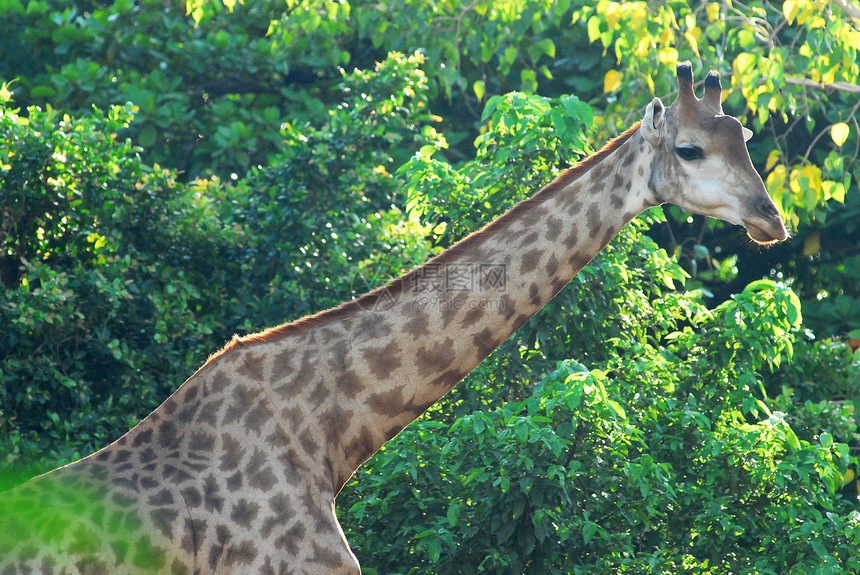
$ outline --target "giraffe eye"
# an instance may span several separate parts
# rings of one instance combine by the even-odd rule
[[[702,149],[696,146],[687,144],[679,146],[675,149],[676,153],[682,160],[689,161],[699,160],[704,158],[704,153]]]

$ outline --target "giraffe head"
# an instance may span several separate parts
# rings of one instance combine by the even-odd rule
[[[788,234],[777,209],[767,192],[760,176],[753,167],[746,145],[752,133],[735,118],[723,114],[721,104],[721,88],[719,75],[713,71],[706,77],[704,94],[701,100],[694,95],[691,64],[685,63],[678,66],[679,94],[675,102],[666,108],[657,97],[648,105],[640,130],[656,152],[648,186],[659,203],[673,203],[691,212],[709,216],[745,227],[750,238],[761,245],[786,239]]]

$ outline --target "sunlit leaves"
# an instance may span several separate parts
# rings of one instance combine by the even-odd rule
[[[829,200],[842,201],[849,192],[844,179],[850,170],[855,181],[857,165],[832,176],[822,164],[829,151],[827,145],[836,150],[851,141],[851,124],[843,120],[846,112],[834,112],[825,125],[829,139],[821,139],[821,115],[832,114],[822,94],[795,86],[838,83],[856,84],[860,73],[858,54],[860,32],[836,10],[829,10],[827,3],[808,0],[789,0],[778,7],[752,2],[727,6],[714,2],[699,6],[676,4],[649,9],[643,19],[633,16],[639,3],[616,3],[604,0],[587,12],[589,39],[616,57],[612,69],[604,72],[604,92],[618,96],[618,110],[607,110],[630,122],[629,103],[635,101],[643,107],[652,94],[661,94],[672,89],[665,79],[672,78],[675,62],[689,58],[706,68],[725,69],[727,63],[731,65],[731,91],[723,90],[727,107],[747,107],[751,129],[763,135],[771,152],[781,153],[781,161],[785,166],[785,188],[777,183],[784,178],[779,169],[770,177],[769,189],[776,190],[791,227],[827,218]],[[794,148],[786,155],[783,141],[796,136],[790,131],[806,128],[817,145],[807,150]],[[776,166],[775,156],[769,155],[765,172],[770,175]],[[820,179],[810,173],[814,164],[825,172]],[[624,82],[620,85],[613,70],[624,70]],[[765,130],[768,122],[777,122],[778,131]],[[775,145],[770,143],[769,131],[776,135]]]
[[[841,147],[845,142],[848,138],[850,130],[848,124],[841,122],[835,124],[831,126],[830,131],[830,135],[833,141],[837,146]]]
[[[244,4],[244,0],[185,0],[185,6],[186,14],[190,17],[196,25],[199,25],[213,16],[222,9],[221,4],[225,8],[228,13],[233,13],[237,4]]]
[[[774,165],[766,178],[766,187],[783,215],[795,226],[802,222],[808,222],[812,219],[825,220],[828,212],[822,208],[831,200],[840,203],[845,201],[846,192],[852,180],[850,173],[846,173],[843,158],[834,150],[825,159],[824,165],[825,171],[815,164],[808,164],[794,167],[789,171],[784,164],[776,164],[780,154],[772,154],[768,159],[768,165]],[[809,206],[820,206],[813,209]]]
[[[822,173],[820,167],[810,164],[792,169],[789,180],[789,188],[800,200],[800,205],[815,205],[821,192],[822,186]]]
[[[706,10],[709,22],[714,22],[719,20],[720,16],[721,8],[720,3],[712,2],[707,5]]]
[[[750,53],[745,52],[737,55],[734,60],[732,65],[733,69],[736,74],[747,74],[755,68],[759,60],[757,56]]]
[[[619,88],[621,84],[624,75],[620,72],[615,70],[608,70],[604,77],[603,91],[607,93],[609,92],[613,92]]]
[[[415,156],[400,169],[399,174],[404,177],[409,211],[419,213],[435,226],[445,222],[442,244],[446,245],[483,225],[516,201],[525,197],[549,179],[556,171],[587,151],[586,132],[593,120],[592,108],[575,96],[566,96],[552,99],[530,94],[515,92],[490,98],[484,108],[483,119],[487,124],[476,141],[476,159],[456,168],[443,160],[423,154]]]
[[[4,106],[0,112],[0,131],[6,145],[0,155],[7,168],[0,172],[0,206],[7,223],[0,245],[5,272],[0,308],[4,357],[0,401],[9,416],[0,423],[0,455],[3,471],[55,464],[79,457],[114,440],[164,399],[198,362],[218,344],[211,340],[197,358],[193,355],[213,331],[212,307],[201,300],[200,284],[221,284],[231,264],[223,260],[213,268],[214,254],[228,244],[232,235],[218,220],[219,188],[211,181],[179,186],[173,173],[141,163],[138,149],[120,135],[132,119],[133,106],[125,105],[103,112],[95,108],[83,118],[32,107],[27,110],[27,122],[18,121],[19,112]],[[203,270],[187,263],[192,261],[208,262]],[[178,347],[171,338],[186,342]]]
[[[786,20],[789,25],[793,24],[795,19],[800,11],[801,5],[800,7],[801,2],[794,0],[786,0],[783,4],[782,9],[785,16]]]
[[[485,92],[485,85],[483,81],[478,80],[473,83],[473,91],[476,97],[479,101],[483,101]]]

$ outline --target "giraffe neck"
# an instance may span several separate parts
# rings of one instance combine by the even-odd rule
[[[319,462],[319,469],[310,470],[319,484],[325,475],[335,495],[359,465],[453,387],[562,289],[634,216],[655,203],[647,185],[653,152],[635,126],[608,146],[565,173],[528,200],[417,269],[358,300],[311,317],[233,342],[202,369],[239,371],[242,389],[252,382],[258,400],[266,402],[265,413],[275,412],[296,462]]]
[[[637,214],[655,203],[647,185],[653,151],[634,127],[615,141],[500,218],[417,269],[349,306],[352,312],[308,331],[302,336],[325,346],[327,340],[340,342],[329,349],[332,387],[334,396],[325,418],[338,435],[326,442],[342,453],[332,465],[336,492],[362,462],[440,398],[549,301]]]

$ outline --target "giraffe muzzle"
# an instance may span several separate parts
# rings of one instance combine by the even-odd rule
[[[772,244],[787,239],[789,236],[782,219],[778,214],[768,218],[758,218],[744,219],[743,224],[749,237],[756,243],[764,245]]]

